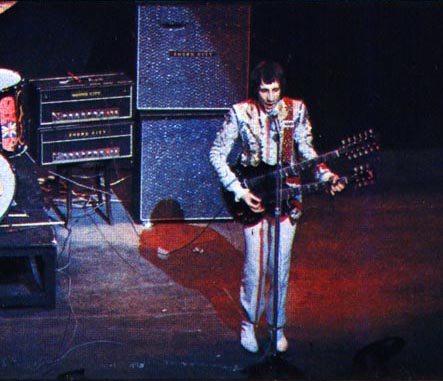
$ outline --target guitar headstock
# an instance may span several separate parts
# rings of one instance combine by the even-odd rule
[[[374,178],[374,172],[371,168],[369,164],[363,164],[365,165],[361,165],[354,167],[354,173],[351,177],[352,181],[355,183],[355,187],[358,188],[367,187],[365,186],[373,185],[375,181]]]
[[[341,145],[340,151],[350,160],[365,156],[370,154],[379,150],[380,148],[373,130],[369,129],[342,140]]]

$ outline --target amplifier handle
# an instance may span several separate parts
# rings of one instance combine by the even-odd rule
[[[183,29],[186,27],[187,23],[181,22],[162,22],[164,23],[160,23],[160,26],[165,29],[171,30],[172,31],[176,30]]]

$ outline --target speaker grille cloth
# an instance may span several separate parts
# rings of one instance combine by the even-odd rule
[[[221,116],[182,118],[166,117],[162,119],[142,118],[141,125],[141,164],[140,221],[176,220],[180,219],[195,220],[225,219],[229,216],[226,210],[221,196],[218,178],[209,162],[209,151],[218,128],[224,120]],[[231,156],[232,163],[238,154],[238,147]]]
[[[250,10],[249,6],[228,4],[201,4],[174,6],[170,5],[145,5],[138,6],[137,95],[137,109],[142,110],[169,109],[187,109],[191,110],[212,109],[225,109],[247,96]]]

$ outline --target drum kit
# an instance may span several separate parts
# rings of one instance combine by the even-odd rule
[[[2,220],[13,202],[16,189],[16,177],[9,159],[20,153],[24,146],[23,137],[23,108],[22,101],[23,81],[21,75],[15,71],[7,69],[0,68],[0,119],[1,131],[0,154],[0,221]]]

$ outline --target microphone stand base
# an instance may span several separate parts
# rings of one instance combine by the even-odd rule
[[[272,354],[266,357],[261,362],[249,366],[242,371],[248,375],[248,379],[256,379],[279,380],[291,380],[304,379],[304,375],[298,368],[293,365],[289,363],[284,359],[284,355],[280,353],[275,353],[277,354]]]

